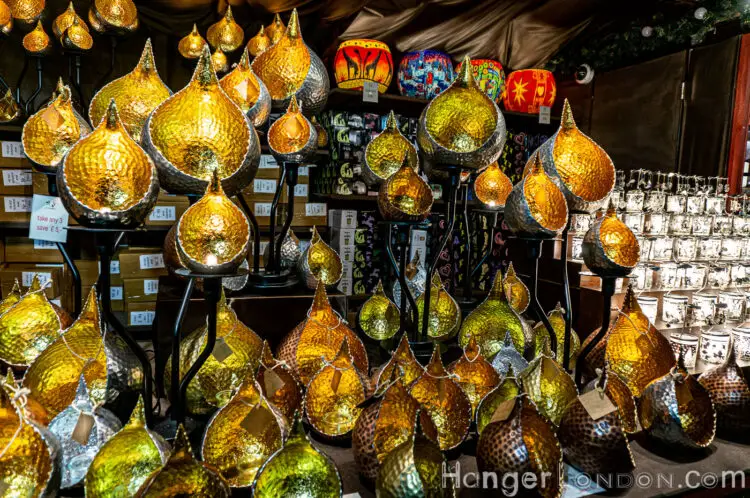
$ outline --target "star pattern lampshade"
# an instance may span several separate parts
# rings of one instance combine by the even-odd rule
[[[507,111],[519,112],[531,114],[538,114],[541,106],[553,107],[557,92],[557,86],[554,76],[550,71],[539,69],[527,69],[512,72],[507,79],[503,99],[504,106]]]

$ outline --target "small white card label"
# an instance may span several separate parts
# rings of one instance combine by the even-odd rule
[[[60,198],[44,195],[34,194],[32,202],[32,212],[29,230],[29,238],[57,242],[66,242],[67,238],[68,220],[69,215]]]
[[[551,107],[547,106],[540,106],[539,117],[539,123],[544,124],[550,124],[551,122]]]
[[[299,184],[295,186],[294,191],[294,196],[297,197],[307,197],[308,195],[308,185],[306,184]]]
[[[10,141],[2,141],[2,157],[11,158],[24,158],[23,146],[22,142]]]
[[[327,203],[305,203],[305,216],[326,216],[327,212]]]
[[[144,294],[149,295],[158,294],[159,286],[159,279],[145,279],[144,282]]]
[[[163,254],[159,253],[154,254],[148,254],[140,255],[139,259],[140,269],[152,269],[165,268]]]
[[[305,176],[305,177],[309,176],[309,167],[307,166],[300,166],[298,169],[298,176]]]
[[[8,186],[28,186],[32,185],[32,175],[30,170],[3,170],[3,185]]]
[[[32,197],[4,197],[4,209],[6,213],[32,212]]]
[[[260,246],[260,252],[261,256],[265,254],[266,248],[268,246],[269,242],[267,241],[261,241]]]
[[[130,311],[130,324],[133,326],[151,326],[155,316],[155,311]]]
[[[110,274],[119,274],[120,272],[120,265],[119,260],[113,260],[111,261],[110,262]],[[98,270],[101,271],[101,266],[100,261],[97,262],[98,266]]]
[[[268,154],[261,155],[259,167],[261,169],[274,169],[278,168],[278,164],[273,156]]]
[[[255,179],[253,183],[253,193],[261,193],[272,194],[276,192],[277,184],[276,180],[259,179]]]
[[[373,81],[367,81],[367,80],[363,82],[363,102],[378,103],[378,84]]]
[[[43,272],[24,271],[22,274],[22,281],[21,283],[23,287],[30,287],[33,281],[34,275],[37,275],[40,284],[43,288],[51,279],[52,275],[50,272]]]
[[[156,205],[152,211],[149,216],[149,221],[176,221],[176,210],[175,206],[160,206]]]
[[[121,286],[114,286],[110,287],[110,299],[114,301],[118,301],[123,300],[123,287]]]
[[[272,203],[254,203],[254,212],[255,216],[260,217],[269,217],[271,213]]]
[[[33,240],[33,246],[34,250],[56,250],[57,246],[54,242],[43,240]]]

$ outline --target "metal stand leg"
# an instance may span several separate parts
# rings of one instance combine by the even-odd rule
[[[261,238],[259,225],[257,219],[247,203],[247,202],[242,193],[237,194],[237,198],[252,226],[253,234],[253,272],[257,274],[260,270],[260,238]]]
[[[285,163],[284,168],[286,171],[286,180],[288,196],[287,203],[287,214],[285,222],[278,237],[277,244],[275,250],[275,262],[280,263],[281,259],[281,249],[285,238],[291,226],[294,215],[294,192],[298,179],[298,172],[299,164],[295,163]]]
[[[82,306],[82,286],[80,273],[74,261],[67,250],[65,243],[59,242],[55,243],[69,270],[73,279],[74,289],[74,316],[77,318],[80,314]],[[56,177],[55,175],[47,175],[48,185],[48,191],[50,196],[57,196]]]
[[[94,88],[93,94],[95,95],[109,80],[114,70],[115,66],[116,58],[117,38],[114,36],[109,36],[110,40],[110,63],[109,67],[107,71],[100,79],[96,84]]]
[[[553,328],[551,325],[547,316],[538,300],[538,263],[541,256],[542,240],[528,240],[528,246],[531,257],[535,260],[532,266],[532,273],[530,289],[530,307],[539,321],[543,323],[549,334],[550,342],[550,347],[553,353],[557,354],[557,338]]]
[[[386,235],[386,252],[392,267],[401,287],[401,297],[399,305],[401,310],[399,335],[406,332],[412,341],[418,341],[415,327],[418,322],[418,314],[416,302],[408,285],[406,278],[406,270],[408,254],[409,238],[409,231],[401,229],[397,235],[397,240],[396,244],[399,252],[399,262],[395,259],[392,246],[393,234],[393,224],[388,224]],[[410,321],[406,312],[407,300],[410,308],[408,313],[412,316]]]
[[[464,274],[463,297],[462,302],[466,304],[474,302],[473,293],[473,287],[472,283],[473,269],[471,265],[472,241],[472,234],[469,219],[468,196],[469,198],[469,185],[467,180],[466,184],[463,188],[464,192],[463,194],[462,215],[467,237],[465,243]]]
[[[608,330],[611,317],[611,308],[612,298],[615,292],[616,283],[617,277],[601,277],[602,281],[602,297],[603,301],[602,308],[602,324],[600,329],[592,341],[589,342],[581,351],[576,362],[575,373],[575,381],[580,391],[584,385],[582,385],[583,365],[585,359],[593,349],[604,337]]]
[[[492,216],[492,220],[490,224],[488,248],[478,262],[471,272],[472,279],[479,270],[480,270],[482,266],[489,257],[491,255],[494,245],[495,228],[497,224],[498,218],[499,213],[495,212]]]
[[[170,397],[172,402],[174,418],[179,423],[183,423],[185,416],[185,406],[180,397],[180,354],[181,328],[195,284],[195,279],[190,278],[188,281],[174,326],[173,335],[172,352]]]
[[[29,56],[25,54],[24,58],[24,62],[16,84],[16,91],[17,95],[16,100],[18,105],[25,108],[25,102],[22,98],[21,93],[21,88],[23,80],[28,69],[29,61]]]
[[[562,279],[565,307],[565,312],[564,314],[565,324],[562,365],[565,370],[570,372],[570,355],[572,328],[572,305],[568,271],[567,262],[568,240],[568,234],[570,227],[570,217],[562,234],[561,260],[562,266]]]
[[[270,213],[270,227],[269,250],[269,261],[265,261],[267,274],[273,272],[276,268],[276,252],[275,248],[276,230],[276,217],[277,209],[281,194],[282,188],[285,183],[287,175],[287,169],[285,164],[282,169],[281,174],[272,203]]]
[[[42,57],[36,57],[37,84],[37,87],[30,97],[28,99],[26,103],[25,110],[27,116],[29,116],[33,113],[35,109],[34,102],[36,98],[42,90],[42,78],[43,74]]]

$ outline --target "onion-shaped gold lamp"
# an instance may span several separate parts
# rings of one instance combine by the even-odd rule
[[[295,268],[301,256],[300,242],[292,229],[290,228],[281,244],[281,259],[277,262],[279,268],[283,270]],[[263,256],[264,261],[268,261],[270,256],[270,245],[266,245]]]
[[[280,413],[264,397],[253,375],[253,369],[249,368],[241,386],[232,399],[213,416],[207,425],[201,448],[202,461],[218,469],[232,488],[243,488],[251,486],[259,468],[272,454],[281,448],[288,429],[288,424]]]
[[[503,278],[502,273],[499,268],[494,278],[493,284],[486,299],[469,314],[464,321],[459,333],[459,344],[463,347],[467,346],[470,338],[474,335],[483,354],[486,358],[493,358],[501,349],[507,332],[509,332],[516,350],[522,355],[530,345],[532,336],[531,328],[516,312],[507,298],[502,284]]]
[[[457,382],[448,374],[443,365],[439,351],[439,347],[436,343],[431,359],[424,372],[411,386],[410,393],[413,398],[420,403],[425,411],[422,415],[430,418],[437,430],[439,448],[444,451],[455,448],[466,438],[470,426],[472,410],[471,402]]]
[[[93,46],[93,39],[90,34],[83,21],[78,18],[73,18],[71,25],[65,30],[60,38],[60,43],[64,49],[76,52],[89,51]]]
[[[381,184],[378,197],[378,209],[385,220],[394,221],[423,221],[429,216],[433,201],[433,194],[429,185],[420,177],[409,163],[408,157],[405,157],[399,169]]]
[[[675,364],[674,353],[669,342],[648,320],[641,310],[631,286],[629,286],[622,309],[610,331],[607,339],[605,353],[605,360],[611,370],[617,374],[627,385],[635,397],[640,397],[649,383],[668,374]]]
[[[378,391],[386,385],[396,372],[403,383],[407,388],[424,373],[424,369],[415,357],[408,340],[408,335],[404,333],[401,338],[396,349],[392,354],[390,359],[373,374],[371,383],[374,389]]]
[[[72,321],[69,315],[63,310],[50,303],[35,273],[30,287],[20,300],[0,316],[0,359],[8,365],[16,367],[27,367],[51,344],[58,338],[61,330],[70,326]]]
[[[278,163],[290,162],[295,163],[301,163],[308,159],[315,151],[317,147],[317,132],[312,124],[303,114],[297,102],[296,96],[292,94],[286,113],[271,125],[268,132],[268,142],[271,153]]]
[[[415,172],[418,168],[418,160],[416,150],[413,144],[400,132],[394,112],[392,110],[388,116],[385,129],[368,143],[365,150],[365,166],[374,177],[379,181],[388,179],[400,169],[406,159]]]
[[[286,29],[281,19],[280,15],[276,13],[272,22],[272,23],[265,27],[265,32],[269,38],[272,45],[276,43],[280,40],[284,33]]]
[[[177,431],[172,452],[164,466],[149,476],[138,491],[137,496],[144,498],[153,498],[169,496],[209,496],[219,498],[229,498],[231,491],[228,483],[214,467],[196,460],[184,428],[180,423]]]
[[[382,281],[379,281],[372,295],[361,307],[358,316],[359,326],[366,335],[372,339],[377,340],[386,340],[391,338],[398,332],[400,325],[400,313],[398,307],[386,296],[382,285]]]
[[[211,64],[209,48],[205,46],[191,80],[187,86],[164,101],[152,112],[147,121],[144,136],[144,148],[153,158],[159,172],[160,186],[171,193],[198,194],[205,190],[211,179],[213,171],[217,169],[227,195],[232,196],[244,188],[254,177],[259,164],[260,150],[257,136],[245,115],[221,88]]]
[[[513,187],[512,183],[508,177],[501,169],[495,160],[479,174],[474,182],[474,191],[478,200],[488,209],[497,210],[504,208],[506,200]]]
[[[578,396],[578,392],[574,380],[558,363],[546,354],[542,355],[531,361],[527,369],[519,374],[519,379],[524,391],[535,404],[540,413],[556,426],[559,425],[565,410],[569,403]]]
[[[615,184],[615,168],[613,162],[604,150],[590,138],[580,131],[576,125],[569,102],[565,99],[560,127],[558,131],[540,147],[539,152],[545,171],[560,188],[565,196],[570,210],[574,211],[592,213],[604,206]]]
[[[477,407],[475,414],[475,420],[477,427],[477,433],[481,435],[485,427],[491,423],[494,415],[500,405],[505,402],[515,398],[521,393],[521,389],[515,377],[509,373],[498,386],[484,396]]]
[[[298,382],[290,368],[285,363],[275,359],[266,341],[264,340],[259,367],[256,376],[258,382],[261,387],[263,396],[277,409],[287,421],[291,421],[295,413],[302,405],[302,387]]]
[[[637,416],[638,418],[636,403],[630,390],[622,379],[615,373],[605,368],[597,379],[583,391],[587,391],[594,387],[604,385],[604,391],[610,400],[614,403],[618,410],[623,429],[627,434],[634,434],[640,430],[637,423]]]
[[[133,139],[140,144],[146,121],[151,112],[172,94],[169,88],[163,83],[156,69],[151,40],[148,39],[144,48],[139,62],[131,72],[109,83],[100,89],[92,99],[89,109],[89,116],[92,123],[99,124],[106,115],[110,100],[114,99],[124,126]]]
[[[313,226],[312,237],[309,245],[303,252],[298,261],[297,265],[298,273],[309,289],[315,289],[320,281],[327,286],[333,285],[339,281],[342,275],[343,269],[342,263],[339,254],[322,240],[319,235],[315,226]]]
[[[32,56],[44,56],[51,50],[51,42],[50,38],[44,30],[41,21],[37,21],[36,27],[31,31],[25,35],[22,41],[22,46],[27,53]]]
[[[81,225],[111,228],[133,228],[143,224],[156,202],[159,189],[157,172],[152,160],[128,133],[119,116],[114,99],[111,99],[106,115],[92,133],[77,142],[66,155],[59,169],[56,182],[60,198],[68,211]]]
[[[557,339],[558,349],[558,353],[561,358],[563,349],[565,329],[565,323],[564,312],[559,302],[558,302],[555,308],[548,313],[548,319],[552,327]],[[539,322],[534,326],[534,357],[538,356],[544,352],[545,346],[549,340],[549,334],[543,323]],[[576,332],[571,328],[570,348],[569,352],[570,364],[575,364],[580,348],[580,340]]]
[[[137,8],[132,0],[94,0],[89,11],[89,19],[94,19],[92,26],[99,32],[105,32],[110,31],[116,34],[126,34],[137,30],[139,24]]]
[[[258,33],[254,36],[250,38],[246,46],[249,53],[252,57],[255,57],[268,48],[271,44],[271,40],[268,35],[267,35],[263,26],[261,26]]]
[[[527,310],[530,303],[530,294],[528,288],[522,280],[517,276],[512,261],[510,263],[505,276],[503,279],[503,286],[506,296],[514,310],[519,314],[523,313]]]
[[[178,51],[185,59],[197,59],[201,56],[203,49],[207,42],[205,40],[200,34],[195,23],[191,32],[180,40],[178,44]]]
[[[340,350],[345,338],[355,366],[359,372],[369,372],[367,355],[363,344],[356,334],[349,328],[338,314],[334,312],[328,300],[324,285],[321,281],[317,286],[312,305],[305,320],[301,323],[284,338],[279,345],[277,353],[278,359],[289,365],[304,385],[308,384],[314,375],[328,362],[332,362]]]
[[[23,113],[21,108],[14,97],[12,91],[8,88],[2,98],[0,98],[0,123],[10,123],[20,118]]]
[[[353,430],[362,410],[359,405],[366,400],[369,390],[369,383],[366,377],[356,369],[349,351],[348,342],[345,337],[340,350],[333,361],[327,364],[316,373],[307,385],[304,403],[305,414],[312,428],[321,435],[327,438],[337,439],[347,436]]]
[[[73,24],[73,20],[77,18],[79,20],[79,24],[85,28],[88,29],[83,19],[77,14],[72,0],[71,0],[68,5],[65,11],[55,18],[52,25],[52,29],[54,36],[58,39],[60,39],[65,31]]]
[[[217,345],[221,345],[221,349],[214,348],[215,353],[209,357],[189,384],[186,393],[186,404],[189,412],[196,415],[205,415],[226,403],[233,390],[238,388],[246,369],[255,372],[259,364],[263,343],[256,333],[239,320],[222,291],[217,307],[217,327],[216,331]],[[197,359],[207,342],[208,326],[206,317],[206,323],[183,338],[180,344],[180,377],[184,376]],[[171,379],[168,374],[165,378],[165,388],[169,391],[171,387]],[[172,366],[172,359],[170,356],[165,370],[170,373]]]
[[[239,62],[234,69],[220,80],[220,85],[225,92],[240,108],[247,116],[250,121],[256,128],[262,126],[267,120],[270,113],[271,104],[270,95],[264,84],[255,74],[250,65],[248,51],[245,50]]]
[[[337,468],[331,459],[313,446],[304,431],[301,420],[295,416],[292,432],[282,448],[274,454],[266,461],[258,472],[252,487],[253,496],[257,498],[273,498],[292,495],[303,496],[340,497],[342,493],[341,479]]]
[[[250,226],[244,212],[225,195],[218,177],[218,172],[214,170],[213,179],[204,196],[185,211],[178,222],[176,236],[178,253],[181,260],[190,271],[206,274],[226,274],[235,272],[247,255],[250,238]]]
[[[229,62],[227,57],[225,53],[218,47],[214,52],[211,57],[211,62],[213,69],[217,74],[222,73],[226,73],[229,69]]]
[[[475,81],[469,58],[467,55],[460,71],[451,85],[428,103],[420,117],[417,138],[420,149],[426,157],[426,166],[435,165],[453,166],[474,170],[482,168],[496,160],[501,153],[506,140],[506,127],[504,118],[494,101],[489,98]]]
[[[103,445],[90,465],[86,475],[84,487],[87,496],[109,496],[115,489],[124,496],[135,496],[141,485],[151,473],[159,469],[166,463],[169,452],[169,446],[163,438],[146,427],[143,400],[140,396],[138,402],[129,419],[122,429]]]
[[[48,102],[50,104],[55,101],[55,99],[65,91],[66,86],[63,81],[62,77],[59,77],[54,91],[52,93]],[[73,114],[78,121],[82,129],[88,130],[87,133],[90,133],[91,127],[86,119],[79,113],[75,107],[72,107],[73,111]]]
[[[463,355],[455,362],[448,366],[448,373],[454,375],[458,384],[463,390],[471,404],[472,410],[472,420],[474,417],[478,406],[481,400],[491,391],[497,387],[500,382],[500,377],[496,371],[488,361],[484,358],[476,341],[476,338],[472,336],[464,350]]]
[[[461,313],[459,305],[455,300],[445,289],[441,279],[436,271],[433,275],[431,286],[430,301],[428,323],[427,337],[434,341],[444,341],[449,339],[456,335],[461,325]],[[418,312],[418,330],[421,335],[422,330],[425,302],[425,293],[415,300]]]
[[[10,8],[13,18],[14,19],[27,26],[32,26],[40,17],[45,7],[45,0],[7,0],[7,4]]]
[[[595,221],[584,236],[582,248],[584,262],[591,271],[599,275],[617,277],[627,276],[637,264],[640,258],[640,246],[636,237],[628,226],[617,218],[616,209],[611,203],[606,214]]]
[[[505,212],[505,221],[512,232],[521,236],[533,238],[552,238],[563,230],[568,220],[568,207],[563,193],[544,171],[539,154],[535,153],[532,159],[532,166],[528,175],[524,176],[522,180],[514,186],[506,201]]]
[[[697,381],[709,392],[717,415],[717,429],[721,435],[736,437],[740,434],[746,434],[750,426],[750,386],[741,368],[737,364],[735,347],[730,347],[725,362],[720,366],[709,370],[701,374]]]
[[[231,6],[228,5],[224,15],[220,20],[209,27],[207,33],[207,39],[209,43],[213,48],[218,49],[225,53],[230,53],[236,50],[242,46],[244,39],[244,33],[241,27],[235,21],[232,13]]]
[[[76,117],[73,111],[70,89],[66,86],[54,100],[29,118],[24,125],[21,138],[26,156],[38,171],[49,173],[56,173],[57,168],[63,157],[78,140],[91,132],[90,127],[83,126]]]
[[[10,291],[6,295],[0,302],[0,316],[4,313],[9,309],[21,299],[21,292],[19,283],[17,277]]]
[[[292,96],[295,95],[300,106],[307,115],[318,114],[325,106],[330,86],[327,70],[320,59],[303,41],[296,9],[292,13],[287,27],[277,42],[257,56],[252,65],[254,71],[266,86],[271,96],[273,108],[279,110],[286,108]]]

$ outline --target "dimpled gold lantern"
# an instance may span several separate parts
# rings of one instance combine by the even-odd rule
[[[9,123],[21,117],[22,113],[21,108],[16,101],[11,90],[8,88],[2,98],[0,98],[0,123]]]
[[[548,313],[548,319],[557,339],[557,357],[562,361],[565,330],[565,319],[564,312],[559,302],[558,302],[554,310]],[[534,357],[543,353],[549,340],[549,333],[543,323],[539,321],[534,328]],[[569,356],[571,365],[575,364],[580,350],[580,340],[576,332],[571,328]]]
[[[475,421],[477,426],[477,433],[481,434],[486,426],[490,424],[497,409],[504,402],[515,398],[522,392],[515,377],[511,373],[496,387],[482,399],[476,409]]]
[[[79,17],[75,10],[73,1],[70,1],[65,11],[55,18],[52,25],[52,30],[55,37],[59,39],[63,34],[73,23],[74,19],[78,18],[80,25],[87,29],[88,28],[82,18]]]
[[[313,302],[306,319],[302,322],[281,341],[278,348],[277,357],[291,367],[303,384],[308,384],[314,375],[328,362],[332,362],[340,350],[344,340],[348,340],[348,346],[354,365],[359,372],[368,372],[368,360],[364,346],[355,333],[349,328],[338,314],[333,311],[327,297],[324,284],[320,282],[317,286]]]
[[[536,405],[539,412],[552,422],[555,426],[559,425],[565,410],[569,403],[579,395],[575,383],[569,374],[552,358],[543,354],[530,362],[528,368],[518,375],[524,391]]]
[[[35,274],[30,287],[20,300],[0,316],[0,359],[9,365],[19,367],[28,367],[39,355],[43,351],[58,338],[61,330],[68,327],[72,321],[69,315],[63,310],[50,303],[39,282],[38,275]]]
[[[440,277],[437,272],[433,274],[432,283],[432,289],[430,295],[430,300],[427,335],[432,341],[444,341],[453,337],[459,330],[461,323],[461,313],[460,308],[455,300],[445,289]],[[418,330],[421,335],[422,332],[425,301],[425,294],[421,294],[416,301],[418,313]]]
[[[431,359],[424,372],[411,386],[410,391],[411,396],[422,405],[425,411],[422,416],[428,416],[436,428],[438,437],[437,441],[441,451],[449,450],[458,446],[467,436],[471,420],[472,408],[470,400],[458,384],[444,368],[439,351],[439,347],[436,343]]]
[[[220,85],[225,92],[240,108],[247,116],[250,121],[256,128],[261,126],[267,121],[271,106],[270,94],[263,83],[254,73],[249,63],[249,51],[245,50],[239,62],[234,69],[220,80]]]
[[[584,262],[589,269],[598,275],[613,276],[627,276],[637,264],[640,258],[640,246],[636,237],[628,226],[617,218],[616,209],[611,203],[606,214],[595,221],[584,236],[582,248]]]
[[[4,313],[9,309],[21,299],[21,292],[19,283],[17,278],[16,278],[10,292],[8,292],[4,298],[0,302],[0,316]]]
[[[615,405],[618,410],[623,430],[630,435],[639,431],[637,423],[637,407],[631,391],[622,379],[616,374],[608,369],[604,369],[602,375],[605,375],[604,384],[604,392]],[[602,383],[597,379],[595,385],[599,385]]]
[[[535,153],[532,159],[532,166],[528,174],[523,177],[521,181],[514,186],[506,201],[505,212],[505,221],[512,232],[521,236],[533,238],[550,238],[555,236],[564,229],[568,219],[568,209],[565,197],[563,193],[544,171],[539,154]]]
[[[21,139],[26,157],[30,160],[37,170],[48,173],[55,173],[63,157],[78,140],[89,133],[91,128],[82,126],[74,114],[71,99],[70,87],[65,86],[57,97],[48,105],[42,108],[28,119],[24,125]]]
[[[325,437],[332,438],[340,438],[346,436],[353,430],[362,409],[359,405],[368,397],[369,383],[367,379],[353,364],[347,340],[345,337],[340,350],[333,361],[327,364],[314,375],[307,386],[304,402],[305,414],[312,428],[318,433]]]
[[[423,221],[429,216],[433,201],[433,193],[429,185],[420,177],[409,163],[408,157],[405,157],[399,169],[381,184],[378,197],[378,209],[385,220],[394,221]]]
[[[50,421],[50,417],[46,410],[36,398],[31,394],[26,394],[25,394],[24,403],[17,403],[18,406],[25,418],[41,426],[48,426]],[[19,385],[14,376],[12,368],[8,367],[5,379],[0,385],[8,394],[12,398],[18,396],[19,401],[22,393],[19,392]]]
[[[258,472],[252,487],[253,496],[257,498],[276,498],[282,496],[314,496],[337,497],[342,495],[342,485],[338,470],[332,460],[313,446],[304,431],[301,420],[295,416],[292,432],[282,448],[276,452],[266,461]]]
[[[477,343],[476,338],[472,336],[465,348],[462,356],[448,367],[448,372],[455,376],[457,382],[464,392],[471,403],[473,420],[478,406],[481,400],[500,383],[500,377],[496,371],[492,366],[483,356]]]
[[[196,415],[206,414],[223,405],[231,392],[238,387],[245,370],[249,369],[254,372],[259,365],[263,342],[252,330],[239,320],[235,312],[227,302],[222,289],[217,308],[216,344],[212,353],[189,384],[186,393],[186,403],[189,412]],[[206,345],[208,333],[208,317],[206,323],[183,338],[180,344],[180,377],[184,376],[197,359]],[[165,387],[168,391],[171,387],[171,378],[168,374],[165,378]],[[166,371],[171,372],[172,358],[167,361]]]
[[[750,387],[742,370],[736,363],[736,347],[730,347],[725,361],[722,365],[702,373],[698,379],[700,383],[710,394],[717,416],[717,429],[722,436],[737,436],[741,434],[746,434],[750,424]]]
[[[214,52],[211,57],[211,63],[213,70],[217,73],[226,73],[229,69],[229,64],[228,59],[225,53],[218,47]]]
[[[218,170],[224,189],[230,197],[246,186],[255,175],[259,163],[260,149],[257,136],[245,115],[221,88],[211,64],[210,50],[205,46],[192,78],[187,86],[164,101],[152,112],[147,121],[144,136],[144,147],[156,163],[162,188],[172,193],[198,194],[207,187],[214,170]]]
[[[302,254],[297,263],[297,268],[298,272],[309,289],[315,289],[320,281],[327,286],[333,285],[339,281],[342,275],[343,269],[342,263],[339,254],[322,240],[319,235],[315,226],[313,226],[312,236],[309,245]]]
[[[532,482],[536,483],[535,491],[545,498],[559,498],[562,493],[562,452],[552,424],[538,412],[533,403],[523,394],[507,402],[513,403],[512,412],[507,413],[508,405],[504,406],[491,423],[484,428],[478,440],[476,452],[478,472],[492,472],[499,476],[509,472],[518,475],[533,474],[537,478]]]
[[[424,373],[424,369],[421,364],[417,361],[410,346],[407,334],[405,332],[401,338],[397,347],[386,364],[382,365],[373,375],[371,384],[376,390],[380,390],[383,386],[387,384],[394,374],[397,371],[401,380],[407,388]]]
[[[492,287],[486,299],[469,314],[464,321],[459,334],[459,344],[465,348],[471,337],[475,337],[480,348],[486,358],[492,358],[499,352],[503,345],[503,340],[508,332],[517,351],[522,355],[531,344],[532,332],[528,324],[520,317],[506,297],[502,282],[503,278],[502,273],[499,268],[495,275]]]
[[[254,71],[265,84],[271,96],[273,108],[278,110],[286,108],[293,94],[295,95],[303,111],[308,115],[318,114],[326,104],[330,84],[327,71],[321,60],[303,41],[296,9],[294,9],[286,29],[278,40],[270,47],[258,55],[252,64]],[[274,34],[269,33],[273,41]]]
[[[103,445],[89,467],[84,484],[86,496],[135,496],[141,485],[151,473],[159,469],[166,463],[169,452],[169,446],[163,438],[146,427],[143,401],[140,397],[128,421],[123,428]]]
[[[74,51],[87,51],[91,49],[93,45],[93,39],[90,34],[83,21],[78,18],[73,18],[71,25],[65,30],[60,38],[60,42],[64,49]]]
[[[504,207],[507,198],[513,187],[512,183],[508,177],[501,169],[495,160],[481,172],[474,182],[474,189],[477,199],[487,208],[493,210],[497,210]]]
[[[124,34],[137,30],[139,25],[137,8],[132,0],[94,0],[89,11],[89,19],[94,18],[96,22],[91,24],[98,32],[112,31],[118,34]]]
[[[467,55],[460,71],[451,85],[427,104],[419,119],[417,140],[421,150],[425,155],[429,164],[455,166],[467,169],[479,169],[495,161],[501,153],[506,140],[506,127],[504,118],[497,106],[480,88],[474,78],[469,57]]]
[[[54,91],[52,93],[48,102],[50,104],[61,94],[65,91],[66,86],[63,81],[62,77],[59,77]],[[75,107],[72,107],[73,111],[73,114],[78,121],[82,129],[86,129],[90,134],[91,127],[86,119],[79,113]]]
[[[244,33],[242,29],[234,20],[231,8],[229,4],[222,19],[210,26],[207,32],[207,38],[209,43],[213,48],[217,48],[226,54],[234,51],[241,47],[244,40]]]
[[[251,485],[260,466],[275,452],[281,448],[288,429],[283,417],[268,401],[261,393],[261,389],[254,377],[252,368],[248,368],[243,382],[238,391],[225,406],[220,409],[208,422],[202,444],[201,455],[204,462],[216,468],[233,488],[243,488]]]
[[[177,248],[180,259],[188,269],[196,273],[213,274],[227,274],[235,272],[247,255],[249,249],[250,227],[244,212],[225,195],[218,177],[218,172],[214,170],[213,180],[200,200],[188,208],[178,221],[176,235]]]
[[[635,397],[640,397],[647,385],[654,380],[667,375],[675,364],[675,357],[669,341],[651,324],[641,310],[634,293],[631,284],[627,291],[622,309],[610,331],[606,341],[605,360],[611,370],[617,374],[627,385]]]
[[[111,99],[107,115],[91,133],[77,142],[66,155],[59,169],[56,182],[60,198],[68,211],[81,225],[111,228],[133,228],[142,224],[151,211],[157,199],[159,189],[157,172],[152,160],[128,133],[119,117],[114,99]]]
[[[565,99],[560,127],[558,131],[540,147],[539,152],[545,171],[560,188],[564,194],[570,210],[591,213],[601,208],[606,202],[615,184],[615,168],[613,162],[602,148],[577,128],[569,102]]]
[[[519,314],[523,313],[527,310],[530,303],[530,296],[528,288],[522,280],[517,276],[512,261],[510,263],[505,276],[503,279],[503,286],[506,296],[514,310]]]
[[[280,40],[284,33],[286,28],[283,23],[279,14],[275,13],[272,23],[265,27],[265,32],[270,40],[271,44],[275,44]]]
[[[293,419],[295,412],[302,406],[302,387],[297,381],[291,369],[284,363],[275,359],[272,354],[268,343],[264,340],[261,356],[256,378],[261,387],[263,396],[289,421]]]
[[[178,44],[178,50],[183,57],[187,59],[196,59],[200,57],[206,42],[198,31],[196,24],[194,24],[191,32],[180,40]]]
[[[415,172],[418,168],[418,160],[416,150],[413,144],[400,132],[394,112],[390,111],[386,123],[385,129],[368,143],[365,150],[365,167],[379,180],[386,180],[399,170],[405,159]]]
[[[271,40],[265,31],[265,28],[261,25],[260,29],[256,35],[250,38],[246,46],[247,50],[252,57],[255,57],[268,48],[271,44]]]
[[[317,147],[317,132],[312,124],[303,114],[297,102],[296,96],[292,95],[286,112],[270,126],[268,133],[268,142],[271,153],[278,163],[290,162],[295,163],[302,163],[312,155]]]
[[[146,120],[152,111],[172,94],[170,90],[163,82],[156,69],[151,40],[148,39],[144,48],[139,62],[131,72],[109,83],[100,89],[92,99],[89,109],[89,116],[92,123],[99,124],[106,115],[110,100],[114,99],[124,126],[135,141],[140,143]]]
[[[13,18],[26,25],[31,25],[38,20],[44,10],[46,1],[44,0],[7,0],[7,4],[10,8]]]
[[[36,56],[42,56],[47,54],[51,48],[51,41],[43,27],[41,21],[37,21],[36,27],[31,31],[25,35],[22,41],[22,45],[24,49],[29,55]]]
[[[367,336],[375,340],[387,340],[394,336],[398,331],[400,327],[400,313],[397,306],[385,295],[381,281],[379,281],[372,295],[361,307],[358,316],[358,321],[361,329]]]

